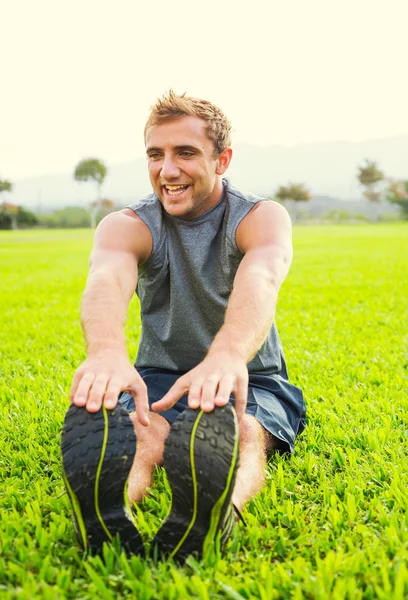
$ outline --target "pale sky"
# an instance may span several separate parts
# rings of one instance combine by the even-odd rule
[[[0,177],[12,180],[49,173],[72,172],[78,160],[90,156],[100,157],[109,165],[144,156],[143,129],[150,105],[169,88],[207,99],[219,105],[229,117],[234,127],[233,142],[265,145],[344,140],[359,141],[364,139],[408,134],[407,36],[408,0],[247,0],[241,3],[236,0],[155,0],[0,0]]]

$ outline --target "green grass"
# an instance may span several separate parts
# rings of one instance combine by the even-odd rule
[[[87,231],[9,232],[0,233],[1,288],[0,305],[0,598],[113,599],[124,597],[142,599],[216,598],[245,599],[364,599],[401,600],[408,597],[408,452],[408,352],[408,228],[407,224],[295,228],[295,259],[289,278],[280,292],[278,320],[292,380],[304,389],[308,410],[308,428],[298,441],[292,460],[277,457],[269,463],[266,488],[247,507],[244,514],[247,526],[240,526],[225,555],[215,555],[204,564],[190,560],[186,567],[126,557],[115,548],[105,548],[105,557],[84,560],[71,525],[69,504],[62,482],[59,452],[60,431],[67,404],[67,394],[74,371],[85,356],[79,322],[79,300],[85,281],[92,236]],[[155,532],[168,510],[169,494],[163,472],[158,469],[156,485],[136,513],[141,531],[147,538]],[[134,299],[127,326],[130,355],[136,355],[139,322]]]

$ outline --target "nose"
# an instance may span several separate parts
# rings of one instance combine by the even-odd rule
[[[171,156],[163,157],[163,160],[160,174],[163,181],[168,181],[178,177],[180,173],[180,170],[176,164]]]

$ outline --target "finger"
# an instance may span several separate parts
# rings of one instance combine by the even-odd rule
[[[221,380],[219,384],[217,393],[215,399],[215,406],[222,406],[226,405],[229,401],[234,385],[234,377],[230,375],[225,375]]]
[[[88,400],[88,395],[95,377],[94,373],[86,372],[82,377],[77,388],[73,401],[76,406],[81,407],[85,406]]]
[[[188,404],[190,408],[195,409],[199,408],[200,406],[200,402],[202,390],[202,381],[197,381],[191,384],[188,396]]]
[[[127,391],[133,396],[135,403],[137,419],[144,426],[150,426],[150,421],[148,416],[149,410],[149,406],[147,388],[145,384],[137,382],[129,387],[126,391]]]
[[[104,401],[104,406],[108,409],[112,409],[116,406],[118,402],[118,398],[121,391],[121,387],[120,383],[118,379],[112,378],[108,383],[105,394]]]
[[[108,382],[108,378],[106,374],[101,373],[95,378],[89,393],[88,400],[86,407],[89,412],[97,412],[101,407],[103,402],[104,396]]]
[[[201,409],[206,412],[211,412],[214,408],[214,401],[217,391],[218,385],[221,378],[217,375],[209,375],[203,385],[201,397]]]
[[[69,399],[70,403],[73,403],[79,383],[83,375],[82,371],[78,370],[77,370],[74,375],[70,390]]]
[[[235,409],[237,414],[238,422],[242,418],[245,412],[246,407],[247,403],[248,387],[248,380],[240,377],[237,380],[235,388]]]
[[[189,390],[188,379],[181,376],[165,395],[162,399],[152,404],[151,408],[155,412],[161,412],[170,408]]]

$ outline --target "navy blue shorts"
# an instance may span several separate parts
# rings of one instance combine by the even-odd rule
[[[282,453],[293,452],[295,439],[304,429],[306,425],[306,408],[301,389],[291,384],[279,375],[269,375],[249,374],[248,400],[246,409],[246,413],[254,416],[261,425],[276,438],[276,450]],[[148,389],[149,405],[162,398],[184,372],[172,371],[151,367],[137,369]],[[188,407],[186,394],[170,409],[160,413],[171,425],[179,414]],[[119,397],[119,401],[130,413],[136,409],[133,397],[127,393],[122,393]],[[234,400],[232,396],[231,401],[234,405]]]

